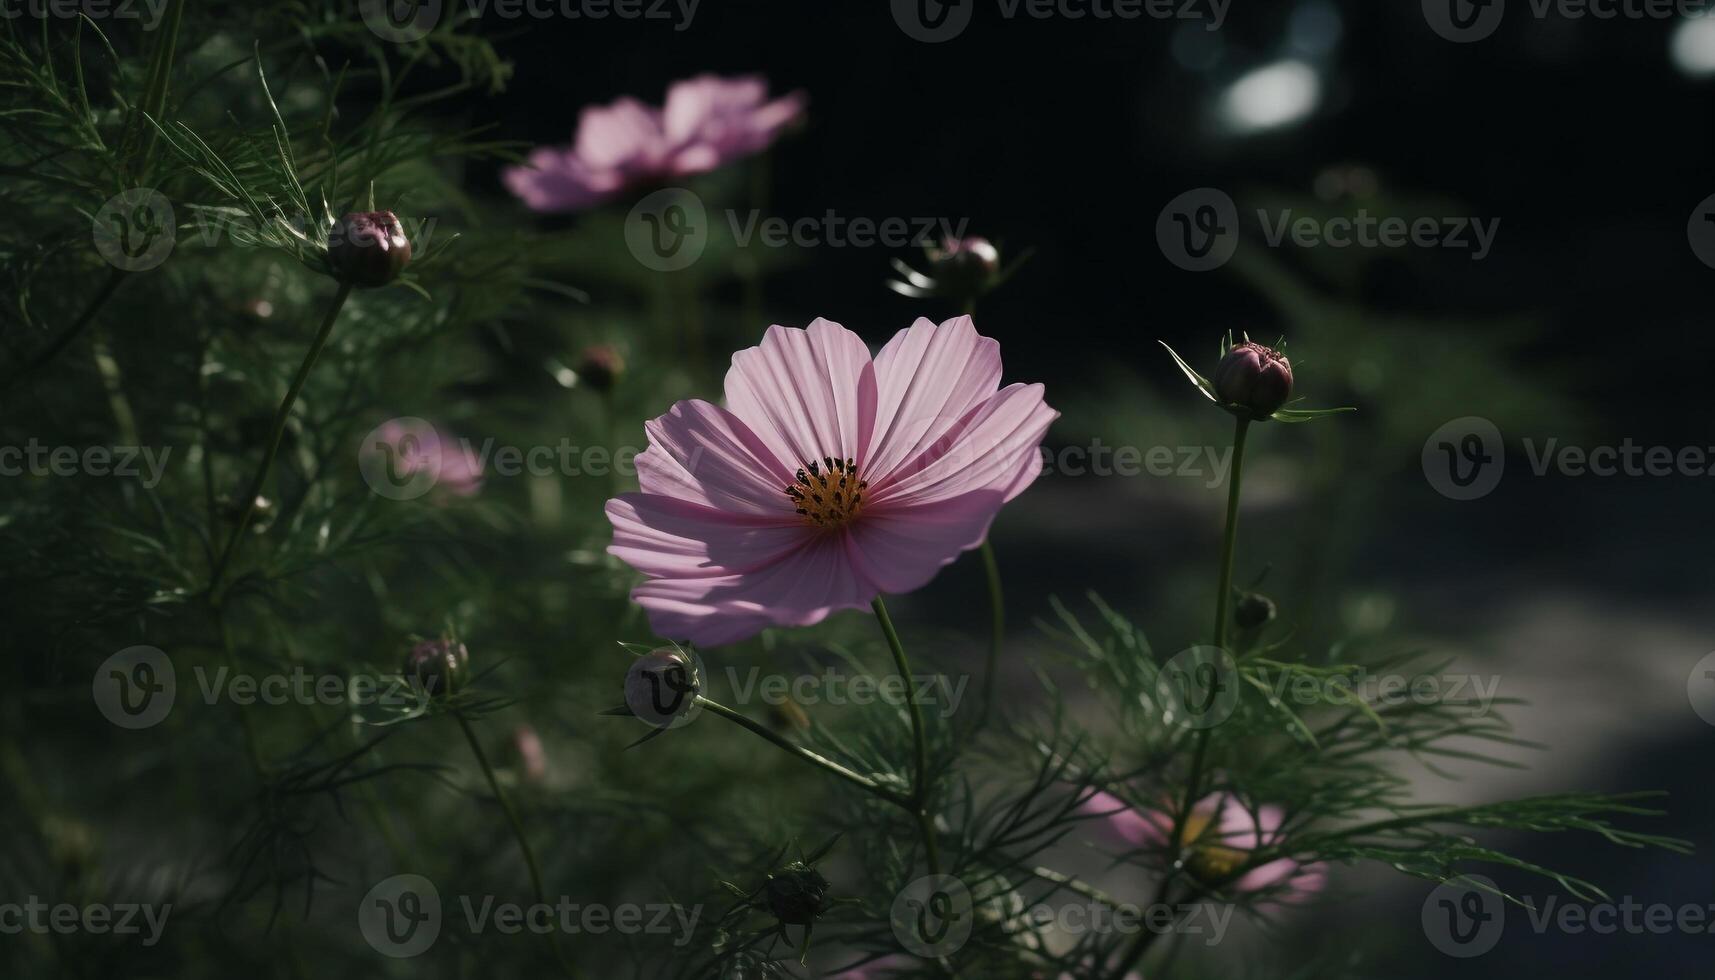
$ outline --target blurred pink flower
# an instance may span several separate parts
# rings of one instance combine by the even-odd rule
[[[468,448],[455,440],[445,438],[433,424],[413,417],[388,420],[375,430],[372,440],[364,445],[364,452],[381,454],[392,479],[402,483],[416,473],[426,471],[434,475],[434,486],[458,496],[472,496],[480,491],[483,480],[480,462]]]
[[[520,724],[515,728],[513,746],[527,780],[534,783],[540,783],[545,780],[548,770],[547,758],[543,742],[535,729],[527,724]]]
[[[636,461],[642,493],[624,494],[606,504],[615,535],[609,551],[649,577],[632,592],[660,636],[711,646],[742,640],[769,626],[808,626],[841,609],[866,607],[879,593],[905,593],[922,586],[963,551],[979,546],[1002,505],[1022,492],[1041,471],[1040,442],[1057,413],[1044,404],[1041,384],[999,386],[1002,367],[998,342],[979,335],[968,316],[937,325],[923,318],[896,334],[874,358],[857,334],[821,318],[805,329],[770,326],[760,346],[737,352],[725,380],[726,408],[698,400],[683,401],[646,426],[651,446]]]
[[[625,96],[605,106],[588,106],[582,111],[574,142],[568,147],[540,147],[530,154],[527,166],[506,168],[502,177],[508,188],[529,207],[538,211],[571,211],[585,209],[632,186],[665,181],[706,172],[768,147],[785,127],[802,116],[807,98],[799,92],[769,101],[766,80],[756,76],[728,78],[705,74],[670,85],[664,107],[657,108]]]
[[[1292,858],[1280,858],[1252,868],[1228,883],[1225,878],[1244,864],[1254,850],[1280,843],[1284,809],[1264,804],[1253,812],[1229,793],[1206,795],[1194,805],[1183,832],[1191,853],[1188,863],[1193,873],[1210,880],[1224,882],[1224,887],[1239,893],[1270,891],[1279,902],[1303,902],[1326,886],[1327,870],[1325,863],[1302,864]],[[1173,829],[1173,817],[1164,810],[1136,810],[1109,793],[1094,791],[1078,804],[1083,812],[1104,818],[1105,827],[1115,836],[1134,847],[1145,849],[1167,849]]]

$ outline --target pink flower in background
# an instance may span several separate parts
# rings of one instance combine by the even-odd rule
[[[819,318],[806,329],[770,326],[760,346],[737,352],[725,380],[726,408],[701,400],[682,401],[646,426],[651,445],[636,461],[642,493],[624,494],[606,504],[615,535],[609,551],[649,577],[632,592],[660,636],[711,646],[742,640],[769,626],[810,626],[836,610],[865,607],[880,593],[905,593],[922,586],[963,551],[980,545],[1000,507],[1023,491],[1041,471],[1040,442],[1056,413],[1044,404],[1041,384],[999,386],[1002,368],[998,342],[979,335],[968,316],[939,324],[922,319],[893,337],[873,359],[860,337],[839,325]]]
[[[480,491],[483,480],[480,463],[475,454],[459,441],[444,437],[433,424],[418,418],[405,417],[388,420],[372,432],[363,446],[363,452],[374,457],[373,466],[391,483],[402,486],[410,483],[418,473],[428,473],[431,478],[430,485],[458,496],[472,496]]]
[[[1269,890],[1279,902],[1302,902],[1321,890],[1326,885],[1327,869],[1323,863],[1302,864],[1290,858],[1275,859],[1251,869],[1229,882],[1227,877],[1244,865],[1254,850],[1279,843],[1285,814],[1279,806],[1265,805],[1253,812],[1228,793],[1208,794],[1194,805],[1183,832],[1191,853],[1187,863],[1193,874],[1236,892],[1251,893]],[[1092,792],[1080,804],[1081,811],[1104,818],[1105,827],[1118,838],[1137,848],[1166,850],[1173,830],[1173,815],[1163,810],[1136,810],[1109,793]]]
[[[798,92],[770,101],[765,80],[756,76],[728,78],[705,74],[669,86],[664,107],[657,108],[625,96],[605,106],[588,106],[582,111],[574,142],[568,147],[540,147],[530,154],[527,166],[507,168],[502,175],[508,189],[536,211],[569,211],[585,209],[635,185],[665,181],[707,172],[768,147],[782,129],[802,116],[807,97]]]

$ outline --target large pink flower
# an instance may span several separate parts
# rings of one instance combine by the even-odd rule
[[[737,352],[725,380],[726,408],[698,400],[683,401],[646,426],[651,446],[636,459],[641,493],[622,495],[606,505],[615,534],[609,551],[649,577],[631,593],[659,635],[709,646],[742,640],[769,626],[803,626],[818,622],[835,610],[866,607],[879,593],[905,593],[922,586],[963,551],[980,545],[1000,507],[1024,490],[1041,471],[1040,440],[1057,413],[1044,405],[1041,384],[998,387],[1002,368],[997,341],[980,336],[968,316],[938,325],[922,318],[893,337],[874,359],[858,335],[820,318],[805,329],[770,326],[760,346]]]
[[[606,106],[589,106],[583,110],[572,146],[538,148],[528,157],[529,166],[506,168],[502,180],[530,208],[540,211],[567,211],[584,209],[637,184],[665,181],[709,171],[769,146],[785,126],[802,116],[806,97],[799,92],[769,101],[766,82],[759,77],[724,78],[707,74],[672,84],[663,107],[658,108],[625,96]]]
[[[1279,806],[1265,805],[1252,810],[1229,793],[1214,793],[1194,803],[1183,834],[1191,853],[1188,863],[1193,872],[1218,881],[1222,887],[1241,893],[1270,892],[1278,902],[1300,902],[1324,888],[1328,870],[1323,863],[1302,864],[1292,858],[1280,858],[1254,867],[1228,882],[1224,879],[1246,863],[1255,850],[1280,843],[1285,814]],[[1108,830],[1133,847],[1166,852],[1173,829],[1173,817],[1164,810],[1136,810],[1111,794],[1095,791],[1079,803],[1082,811],[1104,818]]]

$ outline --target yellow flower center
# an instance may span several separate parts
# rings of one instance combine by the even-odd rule
[[[1186,817],[1182,838],[1189,853],[1186,859],[1186,866],[1198,879],[1206,883],[1218,883],[1229,877],[1249,859],[1249,852],[1219,843],[1219,835],[1211,835],[1211,842],[1199,843],[1200,839],[1207,832],[1214,814],[1194,812]]]
[[[807,524],[824,529],[834,529],[848,525],[857,515],[862,505],[862,494],[868,483],[859,479],[854,460],[824,457],[822,462],[810,461],[796,471],[796,482],[784,491],[793,502],[796,511]]]

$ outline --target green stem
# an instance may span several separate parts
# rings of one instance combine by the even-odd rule
[[[208,590],[211,595],[216,594],[232,557],[253,516],[256,499],[261,492],[277,455],[290,414],[316,361],[326,344],[339,314],[352,289],[350,284],[342,283],[326,313],[324,319],[274,416],[269,441],[261,464],[254,475],[242,500],[240,516],[212,570]]]
[[[1225,649],[1229,625],[1228,609],[1232,590],[1231,586],[1240,498],[1243,458],[1250,420],[1241,416],[1236,423],[1223,544],[1216,603],[1215,646]]]
[[[1236,539],[1244,451],[1250,422],[1249,418],[1239,417],[1236,424],[1216,601],[1215,645],[1225,651],[1228,632],[1229,604]],[[1211,728],[1205,727],[1197,730],[1190,769],[1183,799],[1174,818],[1174,825],[1169,847],[1169,864],[1152,905],[1159,905],[1183,868],[1182,856],[1188,842],[1183,838],[1187,822],[1199,796],[1206,761]],[[1130,946],[1111,975],[1114,980],[1123,980],[1127,973],[1142,957],[1160,933],[1145,930]]]
[[[504,791],[471,725],[463,713],[455,710],[454,714],[496,800],[501,807],[511,827],[527,867],[536,900],[540,905],[549,905],[538,863],[527,837],[518,813],[508,794]],[[577,977],[577,973],[565,956],[555,932],[550,931],[547,935],[555,956],[564,973],[569,977]]]
[[[883,800],[907,809],[913,809],[912,799],[815,752],[797,744],[735,710],[699,694],[695,701],[715,714],[756,734],[796,757],[856,785]]]
[[[124,269],[114,268],[76,319],[38,354],[14,372],[7,382],[8,388],[44,367],[58,356],[84,331],[126,278],[128,274]]]
[[[991,634],[983,684],[983,699],[977,727],[982,729],[987,723],[994,699],[995,682],[1005,630],[1005,613],[1003,588],[995,553],[989,539],[985,538],[979,550],[983,561],[991,611]]]
[[[940,874],[940,861],[933,824],[926,805],[928,797],[928,748],[921,707],[918,703],[908,659],[896,630],[879,594],[872,602],[873,609],[894,657],[895,664],[905,688],[914,744],[915,760],[911,799],[913,811],[925,846],[927,866],[931,874]]]

